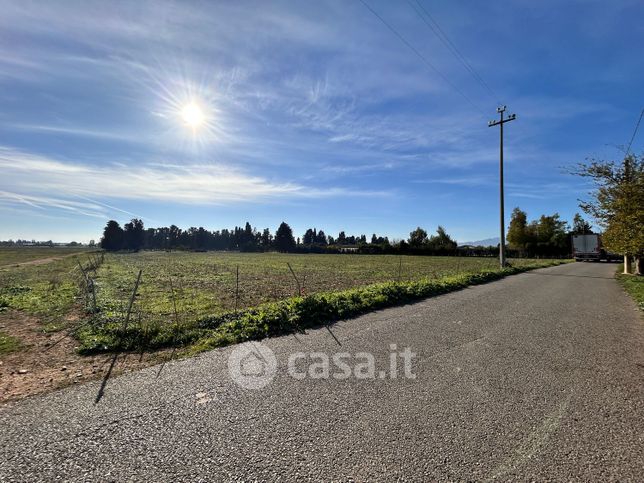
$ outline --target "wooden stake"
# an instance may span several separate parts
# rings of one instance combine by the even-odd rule
[[[134,289],[130,298],[130,299],[126,316],[123,327],[123,330],[126,330],[129,323],[130,316],[135,296],[138,289],[142,273],[142,269],[140,269],[138,273],[138,274],[134,288]]]
[[[96,313],[97,309],[96,295],[95,288],[95,283],[93,279],[89,279],[90,283],[90,287],[92,296],[93,304],[93,313]]]
[[[298,291],[298,296],[302,294],[301,287],[301,285],[296,275],[289,262],[287,262],[287,265],[296,282]]]
[[[170,285],[174,310],[175,319],[175,323],[178,328],[179,323],[177,307],[176,302],[175,294],[172,282],[172,280],[170,277],[169,282],[170,280]]]
[[[239,265],[237,265],[236,268],[236,283],[235,302],[235,309],[233,310],[237,311],[238,309],[239,286]]]

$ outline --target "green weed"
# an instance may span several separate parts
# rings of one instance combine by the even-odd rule
[[[644,311],[644,277],[640,276],[628,275],[623,274],[623,264],[618,271],[617,278],[627,293],[629,293],[637,303],[640,310]]]
[[[0,332],[0,355],[4,355],[21,349],[21,343],[19,339],[11,336],[1,331]]]

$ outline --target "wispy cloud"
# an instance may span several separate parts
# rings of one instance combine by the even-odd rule
[[[473,186],[481,186],[490,185],[496,181],[490,176],[476,175],[473,176],[457,176],[446,178],[442,177],[418,179],[412,180],[412,183],[425,184],[443,184],[450,185]]]
[[[25,205],[28,207],[43,211],[54,209],[64,211],[76,215],[82,215],[104,219],[106,216],[106,212],[100,205],[93,203],[77,202],[50,196],[36,196],[4,191],[0,191],[0,204],[7,205]]]
[[[140,135],[127,134],[115,132],[114,130],[99,130],[76,127],[68,126],[40,125],[36,124],[23,124],[18,123],[6,125],[7,128],[27,131],[51,133],[103,139],[108,140],[132,142],[146,142],[150,140],[144,138]]]
[[[590,185],[586,181],[580,180],[574,180],[577,182],[545,182],[541,180],[533,180],[522,183],[506,183],[506,187],[508,191],[508,196],[513,197],[540,200],[558,198],[568,198],[572,195],[580,196],[585,193]]]
[[[391,162],[383,162],[381,163],[355,164],[350,164],[346,163],[341,165],[328,165],[321,168],[322,171],[341,174],[356,173],[361,173],[385,171],[396,169],[397,163]]]
[[[139,200],[201,205],[224,205],[296,198],[320,198],[332,196],[386,196],[388,192],[373,190],[350,190],[340,187],[310,187],[295,183],[274,181],[220,164],[186,164],[150,162],[133,166],[115,163],[107,165],[83,164],[49,158],[5,147],[0,149],[0,169],[3,173],[3,181],[0,187],[6,186],[7,190],[3,192],[3,199],[31,206],[35,208],[52,207],[72,211],[89,216],[104,216],[105,209],[111,206],[92,199]],[[72,197],[83,197],[89,202],[69,201]]]

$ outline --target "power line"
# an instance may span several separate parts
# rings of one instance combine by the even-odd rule
[[[453,89],[467,101],[470,105],[481,113],[481,115],[485,115],[485,112],[478,106],[466,95],[446,76],[409,42],[392,26],[370,6],[363,0],[359,1],[376,17],[393,33],[397,36],[400,41],[402,42],[431,69],[438,75]]]
[[[437,37],[463,66],[478,83],[500,104],[499,97],[495,92],[470,63],[467,59],[453,43],[437,21],[418,0],[415,0],[415,2],[425,15],[424,17],[410,0],[407,0],[408,4],[413,8],[415,12]],[[432,22],[430,23],[425,17],[425,16]]]
[[[629,153],[633,142],[635,138],[639,128],[642,118],[644,115],[644,109],[642,109],[641,113],[630,141],[626,152],[627,157]]]

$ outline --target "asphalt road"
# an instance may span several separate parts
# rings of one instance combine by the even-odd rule
[[[376,312],[359,318],[317,330],[263,341],[276,354],[277,374],[263,389],[242,389],[231,380],[227,361],[234,347],[213,351],[192,359],[172,362],[160,372],[158,366],[110,380],[99,403],[95,403],[100,381],[21,401],[0,411],[0,481],[94,480],[201,481],[242,480],[517,480],[642,480],[644,469],[644,323],[636,307],[613,279],[615,265],[579,263],[526,273],[410,305]],[[289,355],[299,351],[372,353],[377,367],[376,378],[292,378],[287,369]],[[390,370],[390,344],[416,352],[410,367],[416,379],[406,378],[400,369],[397,378],[380,378],[380,369]],[[259,371],[243,370],[254,382]],[[302,374],[307,361],[299,359],[298,374]]]

